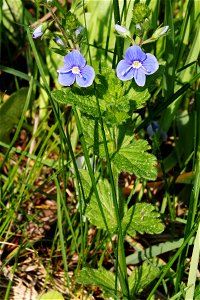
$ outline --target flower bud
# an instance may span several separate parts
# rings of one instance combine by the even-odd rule
[[[76,29],[75,34],[75,35],[77,38],[79,34],[80,36],[81,31],[85,28],[81,26],[80,26]]]
[[[120,36],[124,38],[132,36],[131,35],[130,33],[129,30],[122,26],[117,24],[115,24],[115,29]]]
[[[162,27],[155,29],[157,30],[153,33],[152,38],[155,39],[159,38],[161,36],[165,35],[167,32],[169,28],[168,24],[167,26]]]
[[[55,41],[56,41],[56,43],[62,46],[66,46],[65,45],[63,41],[60,37],[57,37]]]
[[[34,39],[39,37],[43,35],[44,32],[47,28],[47,24],[46,22],[42,24],[41,24],[37,27],[35,28],[32,34],[32,38],[34,38]]]
[[[135,30],[135,34],[140,37],[141,36],[143,35],[143,29],[140,23],[138,23],[137,25],[136,23]]]
[[[150,26],[150,22],[148,18],[145,18],[142,24],[143,30],[147,31],[148,29],[149,31]]]
[[[145,3],[138,3],[134,5],[133,10],[133,15],[132,20],[134,24],[142,23],[143,22],[145,18],[149,17],[150,13],[150,9],[148,7]]]

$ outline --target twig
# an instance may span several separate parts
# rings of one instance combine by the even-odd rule
[[[47,21],[52,15],[51,11],[50,13],[49,11],[48,13],[38,20],[29,26],[34,27],[36,27],[38,23],[41,23]],[[53,7],[52,10],[52,12],[55,13],[57,9],[57,7]]]

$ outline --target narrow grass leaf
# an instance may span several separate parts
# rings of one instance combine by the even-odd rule
[[[154,245],[150,247],[140,251],[135,252],[135,253],[130,255],[126,257],[126,263],[129,264],[136,264],[147,259],[150,259],[161,254],[166,253],[173,250],[180,248],[180,247],[183,243],[184,239],[182,237],[180,240],[174,241],[161,243],[157,245]],[[189,240],[189,245],[192,245],[194,241],[194,238],[191,238],[190,242]]]
[[[188,288],[185,295],[185,300],[188,300],[193,299],[194,296],[195,284],[197,277],[198,268],[200,249],[200,223],[198,229],[196,236],[193,249],[192,256],[191,260],[189,273],[187,287],[188,285]]]
[[[27,75],[27,74],[22,72],[18,70],[12,69],[14,68],[8,68],[10,67],[0,65],[0,70],[2,71],[18,77],[27,81],[30,81],[31,80],[31,76]],[[33,83],[37,85],[39,87],[41,87],[41,85],[37,80],[33,79]]]
[[[63,261],[65,272],[65,276],[67,283],[69,290],[70,288],[70,281],[68,273],[67,255],[66,250],[65,244],[65,240],[63,232],[63,226],[61,204],[61,197],[62,197],[59,183],[56,177],[55,175],[54,178],[56,185],[58,193],[57,194],[57,205],[58,223],[59,236],[61,248],[62,253]]]

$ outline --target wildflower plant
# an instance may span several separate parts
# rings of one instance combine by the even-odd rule
[[[101,286],[109,296],[115,295],[119,299],[134,299],[134,282],[129,280],[126,268],[124,244],[124,239],[126,235],[134,236],[138,233],[159,234],[165,229],[156,206],[150,203],[142,202],[130,205],[130,199],[126,201],[118,184],[120,172],[128,172],[135,175],[138,181],[149,180],[155,180],[157,176],[157,165],[156,158],[151,152],[151,148],[147,141],[134,133],[138,123],[141,119],[139,112],[151,98],[151,90],[148,85],[148,78],[154,73],[153,87],[156,86],[156,78],[160,77],[158,60],[152,53],[144,51],[143,47],[151,38],[144,39],[150,22],[147,18],[149,14],[148,8],[144,5],[136,7],[133,18],[136,36],[123,26],[113,23],[113,28],[119,36],[130,41],[132,45],[125,50],[124,59],[120,60],[114,69],[102,59],[100,64],[94,68],[94,61],[89,59],[87,54],[88,65],[86,61],[85,42],[87,46],[87,30],[78,20],[74,13],[68,11],[60,20],[52,13],[56,25],[55,31],[51,33],[51,39],[57,43],[57,47],[51,50],[62,55],[64,64],[57,70],[60,89],[56,89],[51,92],[52,100],[63,105],[71,106],[73,111],[85,161],[87,166],[87,170],[78,170],[74,153],[71,146],[69,146],[74,172],[78,182],[78,197],[81,222],[81,226],[84,227],[83,221],[84,217],[93,225],[105,232],[107,238],[112,245],[115,274],[103,269],[98,270],[87,268],[83,264],[77,282],[84,284],[95,284]],[[169,28],[165,27],[156,32],[152,38],[154,41],[167,32]],[[42,27],[38,27],[34,32],[33,38],[42,34]],[[97,166],[95,172],[90,163],[91,157]],[[113,238],[116,234],[117,238],[117,248],[113,242]],[[67,139],[68,146],[71,141]],[[106,283],[107,277],[111,279]],[[155,273],[154,278],[159,274]],[[132,276],[136,276],[133,271]]]

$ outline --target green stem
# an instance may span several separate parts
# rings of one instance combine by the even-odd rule
[[[114,16],[115,24],[119,24],[120,26],[121,22],[120,15],[119,4],[118,0],[113,0],[113,6]],[[118,61],[122,59],[123,54],[123,50],[124,42],[122,38],[118,37],[116,37],[116,46],[115,48],[117,52],[118,57]]]
[[[197,94],[196,105],[196,118],[195,122],[196,128],[195,134],[196,132],[196,153],[195,166],[194,170],[195,176],[194,182],[190,197],[188,214],[186,227],[185,230],[185,239],[186,239],[191,230],[192,227],[194,223],[195,217],[197,211],[197,207],[199,199],[200,185],[200,132],[199,128],[200,120],[200,87],[199,90]],[[183,273],[185,264],[184,263],[188,250],[188,246],[181,254],[177,268],[177,283],[175,287],[175,292],[178,292],[179,286],[180,281]]]
[[[117,199],[117,195],[115,186],[115,182],[113,174],[111,162],[107,144],[103,121],[101,114],[101,111],[98,96],[96,92],[96,99],[99,115],[99,120],[101,128],[106,156],[107,165],[110,178],[110,180],[112,191],[113,204],[115,209],[115,211],[118,227],[119,249],[118,253],[120,252],[119,260],[119,264],[120,274],[119,278],[121,278],[122,289],[127,297],[129,297],[129,290],[127,272],[126,260],[125,256],[124,245],[124,239],[122,230],[121,221],[119,210],[119,207]]]
[[[54,12],[51,7],[52,6],[47,5],[47,7],[49,10],[52,16],[52,17],[57,24],[59,28],[59,29],[61,32],[65,40],[66,45],[68,48],[72,48],[68,40],[66,33],[63,29],[59,21],[59,20]]]

